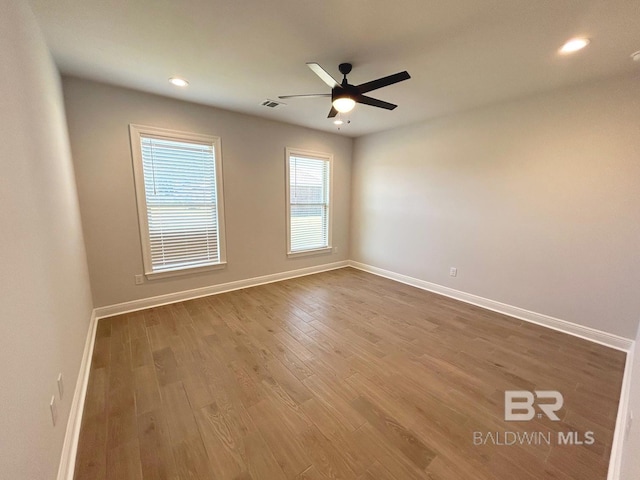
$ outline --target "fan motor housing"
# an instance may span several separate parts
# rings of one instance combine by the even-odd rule
[[[342,98],[347,97],[351,98],[355,100],[358,96],[359,92],[355,86],[348,84],[341,86],[332,88],[331,98],[333,103],[336,98]]]

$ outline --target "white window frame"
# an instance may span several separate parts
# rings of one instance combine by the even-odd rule
[[[219,137],[134,124],[129,124],[135,184],[144,269],[145,276],[150,280],[197,273],[210,270],[222,269],[226,266],[226,251],[223,182],[221,142]],[[218,231],[219,261],[212,264],[188,267],[183,267],[171,270],[153,272],[149,233],[148,218],[141,145],[141,136],[151,136],[171,140],[205,144],[213,146],[214,152],[216,183],[216,196]]]
[[[316,152],[297,148],[287,147],[285,151],[285,161],[286,175],[285,179],[286,191],[286,209],[287,241],[287,256],[291,258],[332,252],[333,248],[332,243],[333,205],[333,155],[329,153]],[[328,245],[326,247],[293,252],[291,250],[291,213],[290,190],[290,158],[293,156],[316,159],[320,160],[327,161],[329,165],[328,196],[328,204],[327,241]]]

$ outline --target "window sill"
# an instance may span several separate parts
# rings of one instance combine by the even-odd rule
[[[144,274],[148,280],[152,280],[172,277],[177,276],[181,276],[200,273],[213,270],[217,270],[225,268],[227,264],[227,261],[215,264],[197,267],[180,268],[180,269],[162,271],[158,272],[149,272]]]
[[[304,256],[316,255],[330,253],[332,252],[332,246],[317,249],[300,251],[296,252],[288,252],[287,255],[290,258],[294,258]]]

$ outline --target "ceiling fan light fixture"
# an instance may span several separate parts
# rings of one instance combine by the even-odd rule
[[[334,108],[341,113],[345,113],[350,112],[354,108],[356,103],[353,98],[346,96],[342,96],[344,97],[340,97],[334,98],[332,103]]]
[[[396,109],[397,105],[364,95],[364,94],[411,78],[407,71],[400,72],[357,85],[353,85],[348,83],[347,75],[351,72],[352,66],[350,63],[341,63],[338,68],[344,77],[341,84],[340,84],[327,72],[317,63],[311,62],[307,64],[314,73],[331,88],[331,94],[284,95],[278,97],[281,99],[299,97],[331,97],[332,107],[328,114],[327,118],[332,119],[341,114],[347,113],[353,110],[356,103],[366,104],[371,106],[388,110]],[[347,119],[346,124],[350,123]]]

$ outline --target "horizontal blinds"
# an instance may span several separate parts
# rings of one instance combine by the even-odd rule
[[[155,272],[215,264],[220,262],[216,182],[215,151],[212,144],[189,143],[141,135],[141,144],[147,214],[152,270]]]
[[[297,252],[327,247],[328,243],[329,209],[329,162],[326,160],[296,156],[291,155],[289,159],[290,223],[290,246],[291,252]]]

